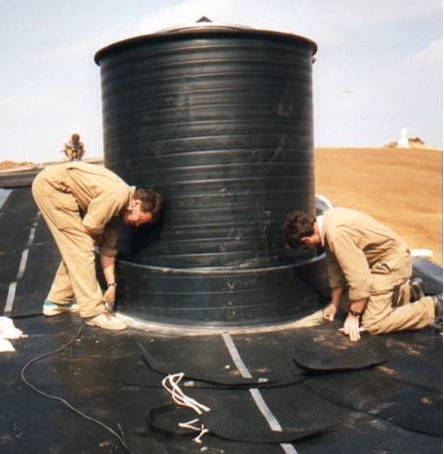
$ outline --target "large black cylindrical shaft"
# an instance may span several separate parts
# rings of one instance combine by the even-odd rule
[[[313,42],[299,36],[248,29],[207,26],[143,36],[116,43],[99,51],[95,60],[101,67],[105,154],[105,164],[131,184],[154,187],[164,195],[166,201],[163,221],[159,229],[127,233],[120,244],[119,273],[125,285],[121,294],[124,298],[123,310],[140,313],[151,320],[173,323],[234,325],[271,323],[296,318],[312,308],[317,300],[317,293],[307,282],[306,276],[315,270],[318,259],[313,251],[294,257],[286,250],[282,228],[287,213],[296,208],[314,213],[312,74],[312,59],[317,47]]]

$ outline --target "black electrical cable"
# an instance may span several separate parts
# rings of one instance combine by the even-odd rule
[[[71,410],[83,418],[97,424],[109,432],[118,439],[124,449],[130,454],[131,453],[125,441],[122,430],[119,424],[118,425],[121,434],[117,433],[115,430],[98,420],[84,413],[80,410],[61,397],[49,394],[36,387],[26,378],[25,373],[30,366],[38,361],[61,352],[66,349],[78,339],[79,339],[86,325],[82,325],[74,337],[66,344],[55,350],[38,356],[26,363],[21,372],[21,376],[22,380],[26,385],[39,394],[44,397],[50,399],[60,402],[66,406]]]

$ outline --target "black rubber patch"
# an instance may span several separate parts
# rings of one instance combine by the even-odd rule
[[[442,336],[435,332],[433,328],[428,328],[421,330],[395,333],[388,335],[379,337],[385,343],[389,356],[388,361],[376,368],[390,379],[436,391],[442,394],[443,372],[442,363],[443,365]]]
[[[405,430],[383,419],[362,413],[353,413],[349,419],[334,430],[313,438],[301,440],[296,443],[295,447],[300,454],[355,454],[359,453],[386,454],[437,454],[442,452],[442,439]]]
[[[377,370],[364,370],[351,373],[335,373],[312,378],[305,382],[314,391],[325,398],[342,406],[383,418],[406,429],[425,434],[437,436],[442,436],[442,394],[433,391],[392,380]]]
[[[388,357],[387,351],[383,341],[376,336],[363,334],[360,342],[352,342],[349,337],[344,335],[337,330],[337,325],[333,325],[329,323],[321,326],[303,329],[299,331],[294,347],[293,358],[297,365],[310,371],[326,372],[330,371],[362,369],[380,364],[386,361]]]
[[[206,337],[190,337],[172,341],[167,340],[156,344],[156,350],[163,352],[158,356],[150,352],[145,344],[139,343],[139,347],[148,366],[152,369],[164,375],[179,373],[184,373],[184,377],[189,380],[196,380],[216,385],[233,386],[259,385],[273,383],[273,379],[268,376],[260,376],[256,375],[251,378],[243,377],[234,364],[220,336],[210,336]],[[150,343],[150,349],[155,349],[154,343]],[[170,358],[169,362],[160,358]]]
[[[261,389],[259,403],[263,399],[267,407],[262,409],[252,397],[257,390],[240,390],[235,393],[228,391],[216,391],[212,393],[196,391],[193,395],[198,401],[204,403],[212,410],[202,415],[203,423],[214,433],[220,437],[233,440],[260,443],[276,443],[289,442],[311,436],[319,435],[332,430],[348,418],[350,412],[321,398],[303,385],[297,384],[288,386],[275,388]],[[282,432],[272,428],[273,418],[278,422]]]
[[[191,410],[171,405],[154,409],[150,413],[149,422],[154,428],[180,435],[190,435],[197,436],[200,432],[181,427],[180,424],[199,419],[194,424],[199,428],[201,424],[206,428],[214,435],[228,440],[255,443],[289,443],[307,437],[311,437],[321,433],[326,428],[318,429],[286,428],[279,431],[273,431],[262,422],[254,422],[247,416],[240,417],[234,414],[228,415],[225,414],[213,415],[209,413],[201,415],[197,415]]]

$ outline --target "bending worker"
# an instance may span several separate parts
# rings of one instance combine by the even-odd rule
[[[348,290],[349,309],[343,327],[344,334],[348,335],[352,341],[360,340],[360,327],[369,332],[375,334],[422,328],[434,324],[442,330],[442,294],[438,296],[425,296],[422,286],[411,285],[412,263],[410,252],[405,242],[394,232],[366,214],[346,208],[332,208],[324,212],[323,219],[318,219],[303,212],[294,212],[289,215],[284,228],[287,243],[294,248],[305,246],[325,246],[326,260],[331,296],[330,304],[323,310],[323,318],[332,322],[338,310],[345,290]]]
[[[116,222],[120,216],[125,224],[137,227],[158,220],[162,203],[162,196],[151,189],[146,189],[129,186],[118,176],[102,166],[77,162],[71,162],[49,166],[37,175],[32,184],[32,191],[35,201],[43,216],[53,236],[62,257],[62,261],[57,271],[51,288],[43,306],[44,315],[49,316],[78,311],[87,324],[110,330],[120,330],[126,328],[126,324],[105,307],[104,300],[113,307],[116,297],[115,258],[117,254],[116,247],[117,239]],[[103,296],[96,274],[94,245],[99,246],[100,262],[108,287]],[[77,306],[72,302],[75,296]]]

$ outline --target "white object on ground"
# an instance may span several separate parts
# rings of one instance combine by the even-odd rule
[[[6,339],[17,339],[27,337],[22,331],[14,327],[13,321],[9,317],[0,316],[0,352],[14,352],[15,350],[11,343]]]
[[[0,337],[8,339],[17,339],[22,337],[26,337],[28,336],[24,335],[22,331],[14,327],[13,321],[10,318],[2,316],[0,318]]]
[[[408,138],[408,132],[407,128],[402,128],[401,131],[401,136],[398,140],[397,142],[397,146],[403,148],[410,148],[410,144]]]
[[[15,350],[11,343],[7,340],[0,337],[0,352],[14,352]]]

